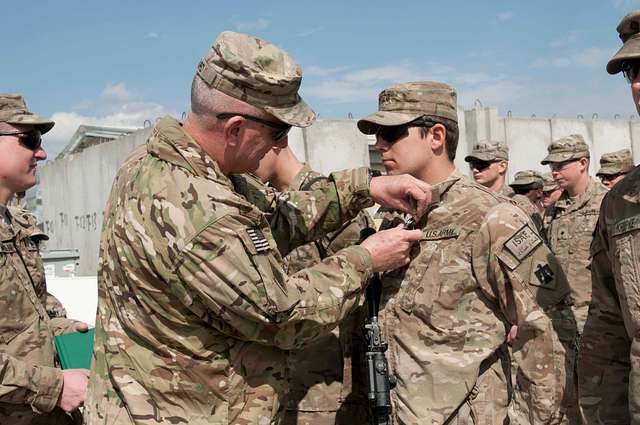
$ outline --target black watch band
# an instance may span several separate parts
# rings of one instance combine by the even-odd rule
[[[370,186],[371,181],[374,177],[378,177],[382,175],[382,173],[378,170],[370,168],[368,168],[368,182]]]

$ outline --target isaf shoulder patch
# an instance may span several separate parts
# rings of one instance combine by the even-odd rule
[[[537,234],[529,225],[525,225],[505,242],[504,246],[508,252],[512,254],[518,261],[522,261],[540,245],[544,242],[542,240]]]
[[[264,235],[260,229],[254,226],[252,226],[247,228],[247,232],[255,248],[258,253],[268,252],[270,248],[269,243]]]

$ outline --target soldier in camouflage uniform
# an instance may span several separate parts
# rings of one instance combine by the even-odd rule
[[[282,424],[315,425],[346,423],[358,424],[367,422],[367,409],[366,396],[360,384],[365,375],[359,368],[363,341],[361,336],[362,316],[358,310],[349,316],[329,335],[320,338],[301,349],[291,350],[287,362],[291,372],[283,402],[284,413]],[[284,259],[284,267],[289,276],[314,265],[344,248],[359,243],[361,229],[375,226],[367,211],[361,211],[356,218],[346,223],[338,230],[320,239],[299,247],[289,253]],[[316,190],[330,183],[328,179],[299,161],[289,148],[271,150],[261,161],[256,174],[262,181],[269,182],[279,192],[290,190]]]
[[[39,251],[40,243],[49,238],[37,227],[35,218],[27,211],[6,205],[15,194],[36,184],[36,163],[47,158],[41,143],[41,135],[51,129],[54,123],[29,112],[21,95],[0,94],[0,225],[0,304],[3,314],[0,325],[0,424],[72,424],[74,420],[67,412],[74,412],[84,402],[88,370],[60,370],[57,366],[53,337],[67,332],[87,331],[87,324],[65,318],[66,312],[58,300],[47,292],[43,266]]]
[[[559,187],[553,178],[552,173],[544,173],[542,176],[543,180],[542,195],[541,203],[544,209],[545,209],[553,205],[559,199],[562,194],[563,190]]]
[[[601,200],[607,189],[588,175],[589,161],[589,148],[581,135],[572,135],[553,141],[548,148],[548,155],[540,162],[544,165],[549,165],[554,179],[563,192],[559,200],[545,211],[546,232],[550,248],[558,258],[571,288],[571,307],[577,328],[577,334],[571,328],[560,334],[561,341],[566,344],[568,353],[574,353],[567,370],[568,381],[566,406],[570,423],[581,423],[581,415],[578,404],[577,383],[577,376],[580,371],[576,367],[576,363],[579,340],[586,318],[591,297],[591,281],[589,271],[589,247],[598,217]]]
[[[580,403],[587,424],[640,424],[640,343],[638,330],[640,325],[640,169],[636,167],[603,198],[598,222],[591,248],[592,300],[584,329],[579,362],[580,378],[579,383]],[[634,103],[640,112],[638,101],[640,96],[640,12],[637,10],[625,16],[616,29],[624,45],[607,64],[607,71],[612,75],[622,71],[629,82]]]
[[[145,145],[135,150],[118,172],[105,210],[98,278],[99,294],[93,364],[84,417],[89,424],[265,424],[274,421],[287,373],[286,352],[330,332],[359,303],[370,272],[406,265],[411,244],[421,236],[418,232],[399,229],[375,235],[287,278],[280,255],[339,226],[375,201],[399,206],[420,216],[429,201],[430,187],[409,176],[370,177],[366,167],[332,174],[328,188],[311,192],[291,192],[275,196],[265,193],[263,203],[250,202],[235,191],[229,175],[255,171],[261,158],[273,147],[286,147],[289,127],[310,125],[316,116],[298,95],[301,71],[286,52],[261,39],[238,33],[222,32],[200,64],[192,84],[191,110],[184,124],[168,116],[158,121]],[[415,199],[418,207],[412,210],[410,198]]]
[[[511,187],[506,184],[506,172],[508,167],[509,155],[509,151],[508,146],[500,143],[486,142],[482,142],[474,145],[471,153],[465,157],[465,161],[469,163],[473,178],[479,184],[498,194],[514,200],[517,205],[531,218],[539,232],[543,232],[543,225],[542,216],[537,208],[530,199],[521,194],[517,194]]]
[[[524,170],[516,173],[514,177],[514,181],[508,185],[514,190],[515,194],[527,197],[534,206],[538,208],[539,212],[543,212],[541,201],[542,195],[543,179],[541,173],[534,170]]]
[[[631,151],[628,149],[623,149],[618,151],[603,154],[600,159],[600,168],[596,174],[596,175],[601,181],[603,185],[610,189],[623,179],[634,167]]]
[[[393,424],[463,424],[550,423],[556,419],[564,382],[562,363],[555,358],[560,345],[546,311],[561,303],[569,290],[557,263],[528,217],[517,206],[490,190],[463,177],[453,166],[458,138],[455,90],[443,83],[417,82],[397,85],[380,92],[378,111],[359,121],[358,126],[363,133],[376,135],[376,147],[389,174],[409,172],[433,185],[432,202],[425,216],[414,224],[423,234],[421,242],[412,252],[412,261],[408,266],[384,274],[379,320],[389,347],[387,354],[391,371],[398,381],[391,393]],[[514,325],[519,329],[511,342],[516,366],[514,390],[509,392],[510,363],[506,347],[507,332]],[[401,216],[390,212],[382,227],[394,226]]]

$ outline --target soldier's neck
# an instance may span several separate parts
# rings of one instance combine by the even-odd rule
[[[14,192],[13,192],[7,188],[0,186],[0,205],[6,206],[11,198],[14,196]]]
[[[440,183],[444,181],[455,171],[455,167],[453,163],[449,161],[439,161],[437,160],[432,162],[429,166],[423,168],[419,174],[413,176],[429,184],[434,185]]]
[[[577,182],[570,187],[566,187],[565,189],[570,198],[575,198],[585,193],[589,185],[590,179],[587,174],[583,174]]]
[[[274,176],[270,181],[274,188],[279,191],[285,191],[290,189],[294,190],[298,190],[298,188],[290,188],[293,182],[300,171],[304,166],[303,164],[296,160],[297,161],[290,161],[286,164],[277,167],[277,171]]]
[[[499,175],[490,185],[486,186],[486,187],[493,192],[499,192],[505,185],[505,178],[503,175]]]

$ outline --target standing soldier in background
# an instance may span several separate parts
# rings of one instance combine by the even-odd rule
[[[509,185],[516,195],[521,195],[527,197],[532,204],[542,213],[544,210],[541,205],[543,181],[541,173],[533,170],[524,170],[516,173],[514,177],[514,181]]]
[[[553,178],[552,173],[544,173],[542,176],[543,180],[542,195],[541,203],[543,207],[543,210],[555,204],[555,202],[559,199],[563,192],[562,188],[560,188]]]
[[[524,212],[501,196],[469,180],[456,171],[453,163],[458,142],[456,92],[446,84],[431,82],[397,84],[382,91],[379,96],[379,110],[358,122],[358,127],[364,134],[376,134],[376,148],[389,175],[408,173],[433,185],[433,198],[427,214],[414,225],[423,235],[420,245],[413,250],[409,266],[383,274],[379,321],[389,348],[387,352],[390,371],[398,381],[391,393],[393,424],[503,424],[510,419],[516,424],[547,424],[557,418],[564,381],[562,364],[558,365],[556,348],[560,347],[551,322],[535,298],[543,299],[545,308],[561,303],[569,289],[556,261]],[[515,361],[518,367],[514,398],[510,406],[510,360],[506,346],[507,332],[513,326],[518,326],[518,335],[511,340]],[[393,227],[404,218],[401,214],[388,213],[382,224],[383,228]]]
[[[548,155],[541,161],[542,165],[549,165],[554,179],[563,192],[559,200],[545,211],[546,234],[550,248],[559,260],[571,288],[572,308],[577,327],[577,333],[567,332],[560,335],[561,341],[566,344],[568,353],[572,354],[567,371],[566,409],[570,423],[582,423],[578,400],[576,373],[578,373],[576,362],[580,339],[591,299],[591,282],[589,269],[589,247],[598,217],[601,200],[607,189],[588,175],[590,155],[588,146],[581,135],[571,135],[554,141],[548,147]]]
[[[510,187],[506,183],[506,173],[508,168],[509,154],[508,146],[499,143],[483,142],[474,146],[471,153],[465,157],[465,161],[469,163],[473,178],[475,182],[494,192],[511,199],[531,218],[539,232],[542,233],[543,229],[543,224],[542,217],[538,209],[527,197],[518,194]]]
[[[290,370],[286,390],[282,402],[283,415],[280,424],[295,425],[365,424],[368,419],[368,406],[364,390],[361,386],[364,376],[360,369],[362,338],[361,332],[362,316],[358,309],[344,320],[333,332],[310,343],[303,348],[291,350],[287,359],[287,364]],[[236,187],[245,184],[253,186],[254,191],[268,181],[277,192],[315,190],[331,184],[329,179],[314,171],[306,164],[300,162],[290,148],[274,148],[265,155],[255,173],[261,182],[249,175],[235,176],[233,180]],[[342,249],[359,243],[361,229],[375,226],[367,211],[362,210],[356,218],[346,223],[339,229],[322,238],[297,248],[283,258],[285,271],[290,275],[319,263],[325,258],[335,254]]]
[[[14,195],[35,185],[37,164],[48,157],[41,145],[41,136],[54,126],[54,122],[40,117],[30,112],[21,96],[12,94],[0,94],[0,308],[3,312],[0,321],[0,424],[23,425],[47,425],[70,424],[76,422],[68,413],[76,411],[84,402],[89,371],[84,369],[60,370],[57,366],[53,336],[69,332],[87,331],[87,324],[65,318],[64,309],[56,298],[47,293],[44,271],[38,245],[49,238],[37,227],[35,218],[27,211],[7,206]]]
[[[603,154],[600,159],[600,168],[596,174],[596,175],[601,181],[603,185],[610,189],[623,179],[634,167],[631,151],[628,149],[623,149],[618,151]]]
[[[326,189],[310,192],[286,192],[257,205],[236,192],[229,176],[256,171],[263,156],[274,147],[286,147],[289,128],[310,126],[316,115],[297,94],[302,79],[300,68],[285,51],[264,40],[244,34],[223,31],[200,63],[192,81],[191,109],[184,123],[170,117],[159,119],[145,144],[134,151],[118,170],[105,210],[98,277],[98,307],[92,369],[84,417],[88,424],[265,424],[275,421],[287,374],[287,352],[328,333],[360,303],[371,272],[393,269],[407,263],[410,246],[421,237],[419,232],[400,229],[379,233],[293,275],[285,275],[280,257],[304,242],[322,237],[376,202],[422,215],[430,199],[430,186],[410,176],[373,177],[366,167],[331,174]]]
[[[584,331],[580,356],[580,402],[587,424],[640,424],[640,167],[634,167],[623,180],[617,183],[603,199],[596,231],[591,248],[591,269],[593,281],[593,297]],[[624,45],[607,64],[607,71],[611,74],[623,73],[629,83],[635,108],[640,112],[640,11],[634,11],[623,18],[616,29]]]

